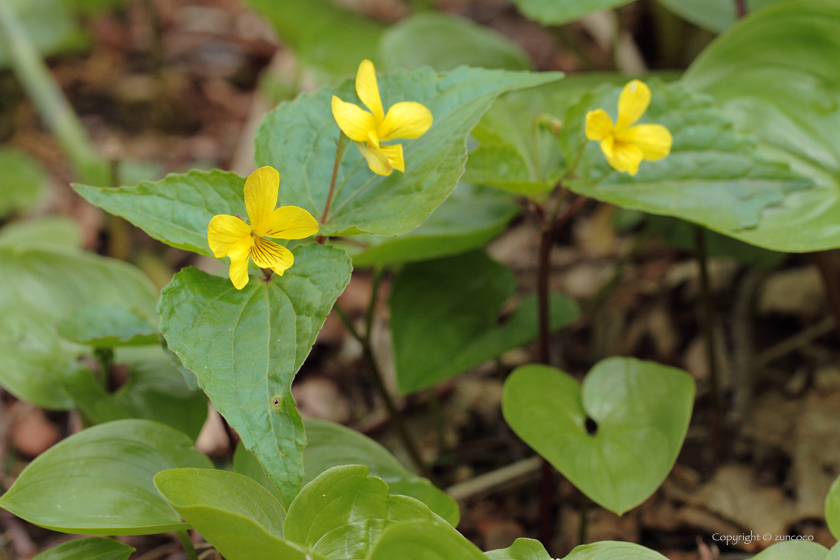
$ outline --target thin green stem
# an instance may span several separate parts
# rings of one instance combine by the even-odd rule
[[[327,222],[328,215],[332,201],[334,193],[338,170],[339,170],[344,136],[343,130],[341,131],[337,145],[333,172],[330,187],[321,220],[322,224]]]
[[[371,285],[371,291],[370,300],[367,307],[365,317],[365,344],[370,347],[373,328],[373,324],[375,317],[375,313],[378,303],[379,291],[384,271],[381,267],[376,267],[374,270]]]
[[[0,1],[0,37],[5,40],[16,74],[46,125],[55,137],[70,161],[78,178],[83,181],[97,185],[106,185],[108,180],[107,163],[99,157],[80,121],[49,70],[8,1]]]
[[[534,161],[535,163],[537,180],[541,182],[543,181],[543,175],[541,165],[539,150],[539,142],[538,140],[539,126],[541,115],[536,115],[532,121],[531,126],[531,141]]]
[[[190,538],[189,534],[187,530],[181,530],[177,532],[177,533],[186,554],[188,560],[198,560],[198,556],[195,548]]]

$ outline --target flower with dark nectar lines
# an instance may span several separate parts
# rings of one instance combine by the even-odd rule
[[[276,209],[280,179],[278,171],[271,167],[263,167],[253,172],[247,179],[244,187],[245,203],[250,224],[238,216],[217,215],[212,218],[208,227],[208,244],[216,258],[230,257],[229,277],[238,291],[244,288],[249,281],[248,268],[250,258],[260,267],[270,269],[280,276],[294,264],[294,257],[289,249],[272,241],[267,238],[302,239],[316,234],[319,229],[317,221],[304,209],[294,206],[282,206]]]
[[[380,143],[398,139],[413,139],[422,136],[432,125],[433,117],[430,111],[422,104],[415,102],[400,102],[395,104],[385,113],[380,95],[374,65],[370,60],[364,60],[359,67],[355,81],[357,96],[370,111],[369,113],[357,105],[343,101],[336,96],[332,96],[332,111],[335,119],[343,133],[353,140],[374,173],[385,176],[390,175],[394,169],[404,173],[405,169],[402,144],[384,145]]]
[[[588,112],[586,119],[586,136],[589,141],[600,141],[601,148],[609,164],[620,172],[625,172],[632,176],[637,174],[641,160],[655,161],[663,158],[670,154],[673,141],[672,136],[666,127],[656,124],[645,124],[633,126],[642,116],[650,104],[651,92],[647,85],[638,80],[633,80],[624,87],[619,98],[617,120],[614,125],[609,115],[602,109]]]

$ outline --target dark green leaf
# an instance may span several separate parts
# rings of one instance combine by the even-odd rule
[[[513,72],[462,67],[446,74],[437,74],[429,68],[411,72],[401,71],[379,77],[379,86],[385,106],[407,100],[420,102],[430,110],[435,120],[430,130],[420,138],[403,142],[407,173],[394,172],[388,177],[377,176],[371,171],[357,148],[351,145],[347,148],[338,174],[333,201],[326,223],[321,225],[321,233],[327,235],[369,232],[380,236],[402,235],[416,228],[450,195],[463,172],[467,157],[466,138],[498,94],[511,90],[531,87],[558,80],[562,74]],[[336,88],[325,88],[283,104],[267,115],[257,133],[255,158],[259,165],[270,165],[279,170],[281,176],[280,199],[282,203],[300,206],[316,216],[322,215],[330,187],[339,129],[332,115],[330,98],[335,95],[346,101],[358,103],[353,80]]]
[[[78,534],[111,535],[150,534],[185,529],[178,514],[158,493],[153,484],[154,475],[163,470],[181,467],[213,467],[208,458],[194,449],[193,443],[186,435],[162,424],[145,420],[123,420],[89,428],[64,440],[35,459],[20,475],[13,486],[0,499],[0,506],[31,523],[53,530]]]
[[[487,552],[486,556],[493,560],[552,560],[541,543],[531,539],[520,538],[515,541],[513,545],[506,549]]]
[[[729,233],[747,242],[777,251],[804,252],[840,247],[840,149],[840,54],[840,3],[824,0],[810,0],[799,2],[784,2],[762,9],[736,26],[706,49],[690,68],[684,79],[687,88],[713,94],[738,131],[758,136],[761,152],[771,159],[789,164],[794,171],[813,180],[817,188],[795,193],[763,213],[756,228]]]
[[[158,344],[159,340],[157,329],[151,324],[150,319],[136,310],[121,304],[96,304],[81,309],[59,323],[58,330],[59,334],[70,341],[95,347],[108,348],[123,346],[138,346]]]
[[[368,467],[357,465],[336,467],[325,472],[304,487],[289,508],[284,527],[286,539],[333,560],[366,560],[379,537],[387,527],[406,521],[423,521],[433,519],[433,513],[421,502],[405,496],[389,495],[387,485],[380,479],[368,475]]]
[[[233,468],[234,472],[247,476],[262,485],[273,496],[282,504],[284,500],[279,489],[271,480],[266,473],[264,468],[254,454],[247,450],[241,441],[237,445],[234,453],[233,464]],[[307,449],[311,446],[311,442],[307,441]],[[307,440],[309,440],[308,433],[307,434]],[[306,481],[304,478],[304,485]]]
[[[96,537],[70,541],[36,555],[32,560],[128,560],[129,556],[136,550],[132,547],[121,543],[115,540]]]
[[[611,358],[598,363],[585,378],[582,386],[572,377],[556,369],[540,365],[523,366],[514,371],[505,383],[502,413],[512,429],[593,501],[620,515],[642,503],[660,486],[673,466],[684,440],[691,416],[695,389],[692,377],[680,370],[630,358]]]
[[[3,172],[0,176],[0,218],[14,212],[28,209],[36,203],[48,181],[48,175],[39,162],[25,152],[4,146],[0,148],[0,168]],[[0,51],[0,66],[5,53]]]
[[[442,523],[436,523],[428,521],[418,521],[397,524],[386,530],[380,538],[370,556],[368,560],[487,560],[486,556],[475,546],[450,526]]]
[[[528,17],[546,25],[558,25],[581,19],[592,13],[626,4],[633,0],[513,0],[522,12]]]
[[[302,478],[302,453],[306,440],[302,423],[290,391],[292,379],[309,353],[328,312],[349,281],[351,270],[349,258],[340,250],[312,243],[294,248],[295,264],[282,276],[274,275],[269,283],[253,277],[244,289],[236,290],[228,278],[215,277],[193,268],[182,269],[162,292],[160,305],[161,329],[170,347],[179,357],[184,365],[195,373],[200,384],[218,410],[237,431],[246,447],[256,454],[268,474],[281,490],[284,508],[299,491]]]
[[[379,58],[385,70],[414,69],[429,66],[438,71],[449,71],[463,65],[477,67],[513,70],[531,70],[532,65],[525,51],[502,34],[463,18],[441,13],[429,12],[410,16],[387,30],[382,37],[379,46]]]
[[[481,250],[462,255],[406,265],[396,276],[391,289],[390,310],[395,364],[399,389],[405,394],[429,387],[536,339],[538,335],[537,302],[534,295],[525,298],[507,322],[499,325],[497,320],[502,307],[516,292],[516,278],[510,270],[490,258]],[[550,301],[552,328],[556,330],[576,319],[579,311],[575,301],[555,294]]]

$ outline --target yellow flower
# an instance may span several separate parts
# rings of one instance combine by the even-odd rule
[[[636,174],[642,160],[656,161],[665,157],[670,153],[673,141],[671,133],[663,125],[649,124],[633,126],[642,116],[650,104],[651,92],[647,85],[638,80],[633,80],[625,86],[620,96],[618,106],[618,118],[615,126],[609,115],[602,109],[588,112],[586,119],[586,135],[589,140],[600,141],[602,150],[609,164],[618,171],[628,173],[632,176]]]
[[[229,276],[237,290],[241,290],[249,281],[248,269],[249,257],[260,267],[270,269],[280,276],[294,263],[293,254],[286,248],[265,238],[301,239],[314,235],[319,229],[317,221],[304,209],[294,206],[282,206],[276,209],[280,179],[278,171],[271,167],[261,167],[249,176],[244,187],[245,203],[250,224],[237,216],[217,215],[212,218],[208,227],[208,244],[216,258],[230,257]]]
[[[356,78],[356,90],[359,98],[370,111],[368,112],[354,104],[345,102],[334,95],[332,99],[332,110],[335,119],[341,129],[356,145],[368,162],[371,170],[380,175],[389,176],[395,168],[401,172],[405,171],[402,144],[384,146],[380,143],[396,139],[412,139],[420,137],[431,127],[433,120],[431,112],[422,104],[415,102],[401,102],[391,106],[387,113],[384,112],[373,63],[365,59],[359,66]]]

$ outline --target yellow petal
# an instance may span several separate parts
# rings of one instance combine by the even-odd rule
[[[264,268],[268,268],[280,275],[294,264],[294,259],[293,254],[285,247],[261,237],[257,237],[250,251],[250,256],[259,267]]]
[[[250,246],[250,242],[248,246],[238,246],[236,251],[230,253],[231,262],[229,270],[229,276],[235,288],[239,291],[246,286],[249,280],[248,270]]]
[[[294,206],[281,206],[272,212],[269,216],[261,225],[267,229],[256,231],[261,236],[287,239],[302,239],[313,235],[317,233],[319,229],[318,223],[314,217],[304,209]]]
[[[394,171],[388,158],[379,146],[358,142],[355,144],[367,161],[371,170],[378,175],[388,176]]]
[[[618,110],[618,118],[616,124],[616,130],[623,130],[629,127],[639,120],[649,106],[651,98],[651,92],[647,85],[638,80],[633,80],[626,85],[622,91],[619,99]]]
[[[433,125],[433,117],[430,111],[422,104],[415,102],[401,102],[392,106],[389,110],[378,130],[381,141],[386,141],[396,139],[413,139],[422,136]]]
[[[671,134],[665,126],[653,124],[645,124],[632,127],[616,134],[616,139],[621,142],[630,143],[641,149],[645,160],[655,161],[663,158],[669,155],[673,143],[673,139]]]
[[[274,168],[267,166],[256,170],[247,178],[244,190],[246,209],[253,229],[258,231],[262,229],[261,225],[275,209],[277,202],[280,179],[279,172]]]
[[[369,132],[376,129],[376,122],[372,114],[368,113],[358,106],[354,104],[345,102],[333,95],[332,102],[332,111],[335,119],[341,130],[351,139],[358,142],[367,141]]]
[[[236,217],[227,215],[216,215],[211,220],[208,226],[208,244],[213,253],[216,258],[221,258],[229,255],[233,251],[237,245],[245,243],[250,247],[251,239],[251,227],[242,220]]]
[[[602,109],[588,112],[586,118],[586,136],[588,140],[599,141],[603,140],[613,132],[613,122],[609,115]]]
[[[372,113],[375,119],[377,124],[382,123],[384,116],[383,107],[379,91],[374,64],[369,60],[363,60],[359,67],[356,78],[356,90],[360,100],[365,104]]]
[[[380,149],[387,159],[392,168],[404,173],[405,171],[405,165],[402,145],[396,144],[398,145],[386,146],[381,146]]]
[[[620,172],[626,172],[632,176],[636,174],[643,157],[642,149],[634,145],[616,140],[611,136],[601,142],[601,148],[605,155],[608,162],[612,167]]]

